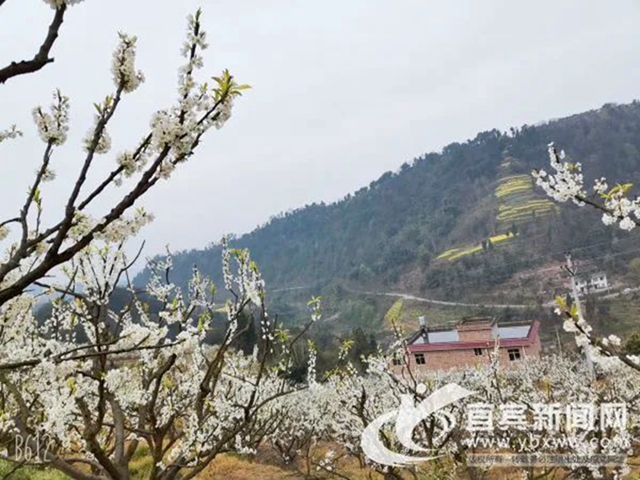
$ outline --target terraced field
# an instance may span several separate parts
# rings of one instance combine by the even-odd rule
[[[484,250],[482,243],[476,245],[451,249],[444,252],[437,257],[436,259],[453,261],[468,255],[471,255],[480,252]],[[511,239],[515,238],[515,234],[508,233],[506,234],[502,234],[490,237],[486,240],[494,246]]]
[[[512,170],[515,160],[507,157],[501,164],[501,171],[495,193],[498,203],[498,213],[496,218],[499,226],[507,228],[513,224],[523,223],[545,217],[558,207],[551,201],[535,193],[532,176],[524,174],[513,174]]]
[[[435,257],[439,260],[454,261],[466,256],[481,253],[491,242],[491,246],[503,245],[515,239],[517,235],[510,233],[514,225],[519,225],[547,217],[552,212],[558,208],[553,202],[535,191],[533,180],[530,175],[513,173],[517,162],[514,158],[505,158],[501,164],[501,170],[499,176],[498,184],[495,189],[495,196],[498,204],[496,216],[496,230],[510,232],[493,236],[473,245],[466,245],[452,248]]]

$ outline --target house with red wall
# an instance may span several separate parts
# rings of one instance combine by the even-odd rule
[[[414,371],[439,370],[470,367],[490,363],[490,354],[498,343],[500,364],[507,367],[514,365],[525,358],[539,358],[541,353],[539,333],[540,321],[500,323],[490,317],[482,317],[466,318],[451,327],[428,327],[424,318],[420,316],[420,329],[408,338],[408,366]],[[394,358],[395,369],[401,369],[403,362]]]

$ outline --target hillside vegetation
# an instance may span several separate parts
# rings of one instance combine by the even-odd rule
[[[569,158],[583,163],[586,175],[636,182],[640,179],[640,102],[624,105],[606,105],[599,109],[532,126],[527,125],[504,132],[493,130],[480,133],[472,140],[448,145],[439,153],[425,153],[333,204],[315,203],[276,216],[250,233],[232,238],[232,246],[249,248],[262,271],[270,289],[310,289],[294,295],[301,297],[311,292],[331,295],[337,284],[350,289],[427,293],[442,299],[505,295],[499,288],[516,273],[561,257],[565,249],[575,249],[577,259],[597,257],[603,268],[622,269],[629,258],[615,253],[629,246],[624,234],[604,227],[595,213],[576,209],[570,205],[559,208],[547,199],[535,188],[530,175],[531,170],[548,164],[547,145],[551,140],[565,150]],[[205,249],[177,252],[174,257],[174,278],[184,286],[195,265],[220,283],[220,247],[213,243]],[[382,312],[372,307],[381,323],[389,304],[384,303]],[[148,278],[146,270],[136,280],[141,284]]]

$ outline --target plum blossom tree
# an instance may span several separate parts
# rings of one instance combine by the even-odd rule
[[[610,188],[607,179],[603,177],[595,180],[592,189],[594,193],[588,194],[582,171],[582,165],[578,162],[565,161],[566,156],[564,151],[559,151],[552,142],[548,147],[551,171],[540,169],[533,172],[536,182],[550,197],[559,202],[572,202],[580,207],[588,206],[602,212],[602,220],[605,225],[618,226],[621,230],[630,231],[640,225],[640,197],[630,198],[629,194],[632,184],[617,184]],[[572,292],[574,303],[570,306],[561,298],[557,297],[558,307],[555,312],[565,318],[564,329],[574,334],[577,344],[586,350],[592,360],[603,363],[620,362],[640,372],[640,356],[624,353],[621,348],[621,339],[615,335],[600,338],[595,335],[591,326],[585,318],[580,307],[577,291]],[[575,270],[568,255],[566,270],[571,277],[575,277]]]
[[[619,363],[600,367],[605,375],[600,382],[584,382],[587,373],[585,363],[566,358],[552,357],[524,360],[519,367],[508,369],[501,367],[494,353],[491,363],[474,369],[442,371],[414,372],[405,364],[404,373],[390,367],[392,358],[400,358],[393,351],[386,355],[381,354],[367,358],[367,371],[361,375],[346,365],[304,393],[307,421],[291,432],[288,420],[283,420],[283,432],[276,432],[275,438],[286,440],[285,444],[298,446],[308,470],[319,478],[348,478],[354,462],[367,470],[377,472],[386,479],[423,478],[446,479],[456,478],[485,479],[491,467],[474,465],[469,461],[471,454],[497,451],[498,445],[518,453],[579,455],[587,458],[597,454],[631,456],[638,452],[631,447],[638,441],[637,421],[640,413],[640,402],[637,391],[639,373]],[[398,408],[407,397],[418,403],[440,388],[453,382],[475,393],[447,407],[443,413],[453,423],[448,425],[435,415],[423,419],[412,432],[412,441],[438,458],[415,466],[401,467],[375,464],[363,451],[360,436],[365,427],[381,415]],[[578,430],[564,422],[556,430],[548,428],[534,431],[539,444],[526,443],[531,432],[514,425],[492,429],[491,437],[482,437],[483,432],[467,430],[468,413],[474,404],[490,405],[496,409],[495,422],[500,419],[500,412],[509,406],[521,405],[533,411],[539,405],[600,404],[614,402],[625,404],[630,428]],[[574,464],[541,468],[523,468],[521,472],[524,479],[559,478],[620,478],[630,472],[630,466],[624,462],[607,468],[595,465],[586,465],[577,460]],[[380,433],[380,438],[391,451],[416,456],[398,441],[393,422],[388,422]],[[284,411],[297,418],[296,407],[300,392],[282,400],[293,405]],[[486,443],[485,438],[490,438],[494,443]],[[501,471],[495,470],[493,474],[497,477]]]
[[[267,299],[261,274],[247,251],[223,249],[223,277],[229,300],[218,304],[215,287],[195,270],[187,292],[182,292],[170,282],[170,258],[158,266],[143,297],[129,283],[130,264],[124,253],[124,244],[153,218],[141,208],[132,210],[137,200],[193,156],[203,136],[212,128],[221,129],[230,118],[234,101],[247,86],[238,84],[226,69],[210,83],[197,81],[196,74],[203,66],[202,52],[207,46],[200,10],[188,18],[187,38],[181,51],[187,62],[180,68],[177,103],[153,114],[149,129],[138,144],[116,156],[113,169],[94,186],[87,181],[98,156],[109,154],[111,143],[108,127],[117,117],[119,105],[144,82],[144,74],[135,68],[136,37],[121,33],[110,65],[115,90],[95,105],[94,122],[83,141],[84,157],[58,220],[45,225],[43,183],[55,180],[54,155],[65,144],[69,130],[70,99],[57,89],[50,108],[35,107],[32,115],[44,147],[43,155],[21,209],[15,217],[0,221],[0,240],[11,242],[0,260],[0,437],[4,458],[19,463],[45,463],[76,479],[131,479],[130,460],[141,452],[152,459],[150,479],[194,478],[222,451],[251,452],[272,428],[277,400],[294,390],[286,379],[291,362],[288,356],[294,342],[267,312]],[[33,61],[15,62],[0,72],[0,83],[19,75],[32,73],[52,61],[48,56],[71,0],[47,0],[56,13],[46,41]],[[241,314],[258,323],[261,336],[252,356],[240,355],[234,345],[243,331],[237,324]],[[217,346],[203,342],[216,313],[226,315],[224,340]],[[52,314],[42,323],[34,315],[38,295],[32,287],[39,286],[53,302]],[[130,298],[123,308],[112,309],[111,297],[124,282]],[[0,142],[16,139],[23,133],[15,126],[0,132]],[[115,198],[102,213],[96,213],[108,191]],[[129,187],[118,196],[117,190],[127,178]],[[317,319],[320,311],[315,308],[311,319]]]
[[[142,452],[153,460],[148,479],[193,478],[222,452],[252,453],[278,421],[279,399],[297,390],[286,377],[292,341],[268,314],[264,281],[247,251],[223,249],[224,282],[231,297],[223,304],[216,303],[216,288],[195,269],[186,294],[169,282],[171,257],[156,265],[147,290],[148,300],[143,300],[127,280],[131,298],[121,310],[111,310],[109,299],[131,266],[124,256],[122,243],[114,247],[108,242],[94,242],[63,267],[64,279],[45,286],[56,297],[51,315],[41,324],[33,316],[35,297],[25,294],[9,302],[0,319],[0,341],[4,347],[0,356],[0,438],[4,440],[7,458],[17,461],[50,465],[75,479],[131,479],[130,461]],[[246,356],[236,350],[235,342],[245,331],[238,328],[239,315],[250,315],[259,325],[261,337],[252,355]],[[227,319],[224,337],[219,345],[209,346],[204,340],[216,312],[225,312]],[[150,300],[161,307],[156,311],[150,309]]]
[[[44,207],[42,184],[56,178],[52,164],[55,151],[65,144],[69,128],[70,99],[58,90],[54,94],[50,110],[38,106],[32,111],[39,135],[45,146],[41,162],[23,205],[17,216],[0,222],[0,239],[8,237],[10,225],[17,225],[17,238],[0,261],[0,306],[22,294],[25,289],[60,265],[71,259],[98,238],[134,233],[153,217],[140,210],[130,217],[125,217],[137,200],[163,179],[169,178],[176,167],[186,162],[195,152],[203,136],[212,128],[221,128],[230,118],[234,101],[247,86],[238,84],[227,70],[210,83],[197,81],[195,75],[203,66],[202,51],[207,47],[206,36],[201,23],[201,11],[188,20],[187,39],[182,49],[186,62],[180,69],[177,101],[175,105],[156,112],[151,120],[149,132],[130,150],[118,154],[113,169],[96,185],[88,186],[88,175],[99,156],[109,153],[111,142],[107,127],[114,118],[125,95],[135,91],[144,80],[143,74],[135,68],[136,38],[122,33],[113,56],[111,68],[115,90],[97,104],[94,122],[84,140],[85,155],[59,220],[45,226],[41,218]],[[89,213],[106,193],[121,185],[126,177],[131,186],[101,214]],[[0,140],[15,138],[20,134],[14,126],[0,133]],[[54,2],[61,10],[66,2]]]

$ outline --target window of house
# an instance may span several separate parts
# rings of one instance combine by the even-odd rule
[[[521,357],[521,353],[520,349],[516,348],[514,349],[508,349],[508,354],[510,362],[511,361],[515,361],[520,359]]]
[[[484,353],[482,353],[482,349],[480,348],[474,348],[474,352],[475,356],[480,356]]]
[[[392,364],[395,366],[397,366],[402,365],[402,361],[400,357],[398,356],[394,356],[392,360]]]
[[[415,354],[415,361],[417,365],[422,365],[426,364],[425,354],[423,353],[419,353]]]

